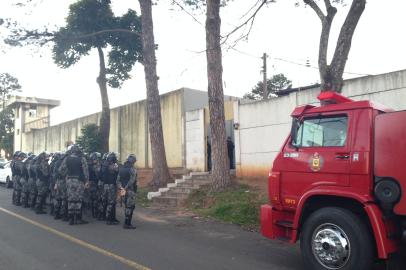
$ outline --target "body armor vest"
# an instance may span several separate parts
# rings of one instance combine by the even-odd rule
[[[67,159],[66,163],[68,171],[67,174],[67,176],[73,178],[78,178],[80,181],[84,181],[83,169],[82,164],[82,160],[80,157],[74,156],[68,156]]]

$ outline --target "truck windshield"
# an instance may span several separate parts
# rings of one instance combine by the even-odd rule
[[[322,117],[305,119],[301,124],[297,133],[296,142],[295,147],[322,147],[341,146],[345,146],[347,137],[347,126],[348,120],[347,116],[334,116],[332,117]]]

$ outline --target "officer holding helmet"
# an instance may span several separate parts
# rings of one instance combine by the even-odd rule
[[[126,163],[125,161],[124,166],[119,169],[117,180],[117,187],[120,191],[120,195],[124,196],[125,210],[125,221],[123,227],[125,229],[135,229],[136,227],[131,224],[133,212],[135,207],[135,197],[137,190],[137,173],[134,165],[136,161],[136,157],[134,154],[130,154],[127,158]]]

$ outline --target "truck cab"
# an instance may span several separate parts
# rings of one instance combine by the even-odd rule
[[[406,155],[402,155],[406,148],[406,112],[396,112],[382,105],[369,101],[354,101],[332,91],[324,91],[317,97],[324,105],[319,107],[308,105],[297,107],[292,113],[292,126],[291,131],[275,160],[268,181],[269,203],[261,207],[261,231],[264,236],[294,243],[299,239],[304,263],[307,269],[345,269],[369,270],[375,258],[386,259],[398,249],[402,228],[402,220],[406,214],[406,196],[402,196],[402,191],[406,186]]]

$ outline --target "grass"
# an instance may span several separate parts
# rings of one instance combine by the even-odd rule
[[[260,193],[258,189],[242,184],[233,183],[233,185],[223,192],[211,193],[207,187],[194,191],[189,197],[186,202],[186,207],[201,216],[213,218],[218,220],[240,225],[248,229],[257,229],[259,225],[259,217],[260,205],[266,202],[266,198]]]
[[[140,206],[145,207],[149,206],[150,202],[147,198],[147,195],[149,191],[147,187],[138,187],[136,195],[136,205]]]

